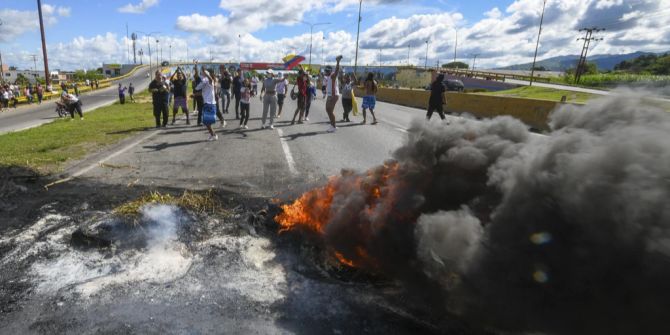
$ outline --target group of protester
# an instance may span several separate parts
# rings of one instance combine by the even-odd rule
[[[250,106],[253,97],[258,96],[262,104],[261,129],[274,129],[275,118],[281,118],[287,96],[298,102],[290,124],[309,122],[309,112],[317,91],[317,84],[301,66],[292,87],[283,73],[276,74],[272,69],[267,70],[263,78],[245,77],[240,69],[236,69],[234,75],[223,66],[220,75],[214,75],[196,63],[192,79],[192,92],[187,96],[187,75],[182,68],[177,68],[169,79],[158,70],[149,86],[152,97],[156,128],[167,127],[168,123],[170,102],[174,96],[172,111],[172,124],[176,123],[176,116],[181,109],[186,118],[186,124],[190,124],[190,114],[187,102],[189,96],[193,101],[193,109],[197,110],[197,126],[204,125],[210,134],[209,140],[214,141],[218,139],[212,127],[218,119],[222,128],[227,125],[223,114],[227,114],[232,102],[235,110],[235,119],[239,121],[239,129],[248,129]],[[336,67],[326,66],[321,76],[325,92],[326,110],[330,125],[327,132],[335,132],[337,128],[334,109],[342,96],[343,122],[351,122],[350,117],[353,107],[353,93],[355,78],[348,75],[342,75],[340,64],[342,57],[338,56]],[[376,102],[377,84],[373,75],[369,74],[364,83],[365,94],[362,105],[363,113],[363,123],[367,122],[368,109],[373,119],[372,124],[376,124],[377,120],[374,111]],[[261,88],[259,93],[258,88],[259,83]]]
[[[9,84],[0,85],[0,111],[6,111],[10,105],[14,108],[16,108],[18,103],[18,98],[21,96],[26,96],[26,101],[30,104],[36,102],[41,105],[45,91],[45,89],[41,84],[33,85],[29,83],[25,87],[21,88],[19,85]]]

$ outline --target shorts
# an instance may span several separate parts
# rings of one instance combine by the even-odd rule
[[[363,97],[362,108],[366,109],[364,108],[374,109],[376,104],[376,97],[374,96],[365,96]]]
[[[231,96],[230,91],[230,89],[221,89],[221,93],[219,94],[223,97],[224,96],[229,97]]]
[[[176,97],[175,95],[174,100],[173,110],[176,111],[177,111],[179,107],[181,107],[183,111],[189,112],[188,111],[188,109],[186,99],[185,97]]]
[[[283,106],[284,101],[286,96],[285,94],[279,94],[277,95],[278,101],[278,106]]]
[[[204,104],[203,109],[203,114],[202,121],[203,119],[203,124],[207,125],[211,125],[215,123],[216,121],[216,105],[214,104]]]

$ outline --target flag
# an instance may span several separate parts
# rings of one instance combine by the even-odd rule
[[[354,90],[352,90],[352,111],[353,116],[358,116],[359,114],[359,110],[356,97],[355,98]]]
[[[291,54],[288,55],[281,59],[284,61],[284,66],[286,70],[291,70],[302,62],[307,58],[301,55],[305,52],[301,53],[297,54],[299,55]]]

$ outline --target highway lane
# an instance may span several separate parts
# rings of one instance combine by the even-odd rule
[[[27,106],[21,106],[16,109],[11,109],[6,112],[0,113],[0,134],[31,128],[50,122],[58,118],[55,112],[55,99],[44,101],[41,105],[35,104]],[[116,90],[116,86],[119,81],[114,81],[110,87],[87,93],[82,94],[80,98],[83,104],[83,111],[87,112],[103,106],[109,105],[118,100],[118,95]],[[129,78],[120,81],[126,87],[128,83],[132,82],[138,92],[147,88],[150,81],[145,75],[150,71],[149,67],[145,67],[139,69],[136,73]]]
[[[423,110],[378,102],[379,125],[366,124],[361,126],[362,116],[352,118],[352,123],[338,123],[340,129],[335,133],[327,133],[327,117],[325,111],[325,100],[319,98],[313,102],[309,123],[289,125],[296,102],[288,100],[282,117],[276,121],[274,130],[260,130],[262,106],[257,97],[251,104],[251,119],[248,130],[239,130],[233,111],[225,116],[229,126],[216,129],[220,141],[207,142],[207,133],[203,127],[187,126],[183,120],[164,130],[149,130],[132,141],[120,145],[103,154],[99,154],[71,165],[68,170],[70,174],[114,184],[135,184],[203,189],[217,187],[271,196],[294,187],[300,188],[339,173],[343,169],[365,170],[383,163],[404,141],[407,135],[406,129],[413,118],[424,118]],[[341,120],[341,107],[338,103],[337,114]],[[430,122],[442,122],[436,117]],[[121,166],[126,168],[107,168],[110,166]]]

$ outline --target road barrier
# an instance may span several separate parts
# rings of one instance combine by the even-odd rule
[[[563,103],[543,100],[494,96],[474,94],[457,93],[447,92],[447,100],[446,111],[453,113],[468,113],[480,118],[491,118],[506,115],[519,119],[530,127],[542,131],[549,130],[549,114]],[[405,106],[427,110],[430,91],[386,88],[378,88],[377,100]],[[357,88],[355,94],[362,97],[363,92],[361,88]]]

